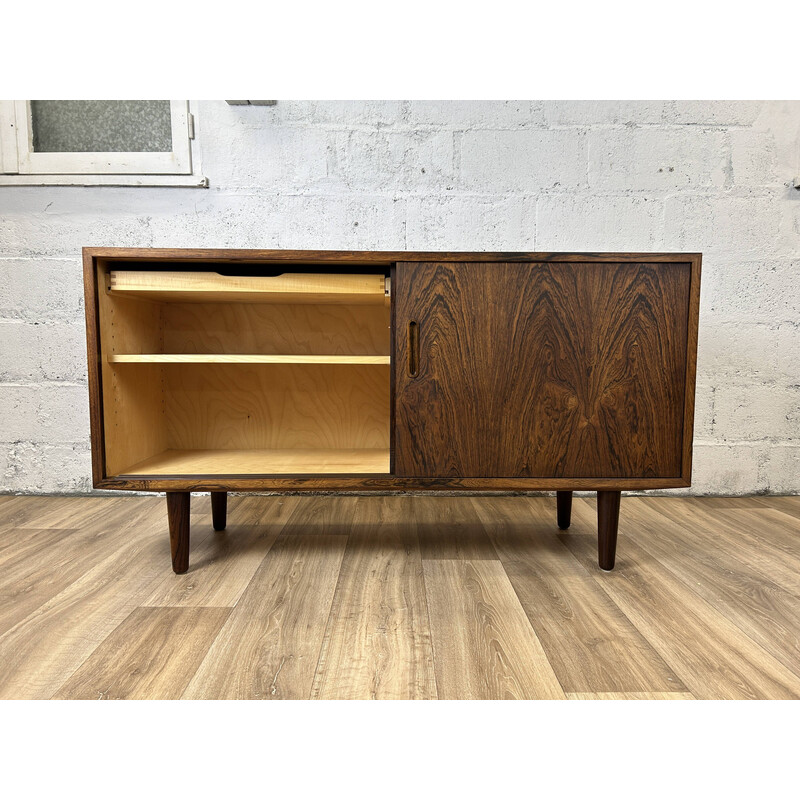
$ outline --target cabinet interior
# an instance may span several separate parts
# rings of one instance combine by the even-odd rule
[[[97,271],[106,469],[107,475],[368,474],[389,472],[390,424],[390,309],[386,274],[320,273],[318,267],[287,266],[282,274],[226,275],[202,268],[141,270],[99,261]]]

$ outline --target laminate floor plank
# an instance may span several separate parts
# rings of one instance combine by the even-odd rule
[[[451,559],[474,560],[497,560],[498,556],[485,530],[468,498],[424,495],[412,497],[413,516],[416,522],[423,560]]]
[[[88,524],[78,529],[53,528],[33,531],[24,529],[15,530],[17,546],[5,551],[0,560],[0,635],[6,632],[36,609],[68,587],[81,576],[103,560],[131,534],[135,527],[152,517],[152,502],[140,503],[133,497],[134,503],[111,503]]]
[[[11,534],[18,527],[34,528],[50,526],[39,524],[43,513],[52,514],[66,507],[71,503],[76,507],[86,507],[93,498],[58,497],[22,495],[3,495],[6,501],[5,506],[0,514],[0,545],[4,542],[7,534]]]
[[[575,496],[571,529],[557,532],[554,497],[230,495],[227,531],[213,533],[208,494],[192,495],[190,572],[180,577],[172,573],[164,497],[0,497],[0,697],[22,699],[57,697],[327,698],[370,697],[658,699],[800,698],[800,525],[798,497],[622,497],[617,567],[611,574],[598,570],[594,496]]]
[[[680,498],[680,511],[692,511],[698,509],[705,511],[757,511],[763,508],[768,508],[786,513],[793,516],[800,517],[800,495],[782,496],[761,495],[760,496],[726,497],[708,497],[704,496]],[[673,500],[678,499],[667,496],[656,497],[648,495],[647,500]]]
[[[57,571],[62,566],[55,561],[63,551],[93,551],[98,561],[107,556],[110,550],[121,536],[125,536],[133,525],[152,517],[153,503],[147,498],[131,498],[131,503],[109,503],[98,508],[92,517],[76,528],[60,525],[52,525],[42,528],[33,527],[29,528],[20,527],[0,538],[8,540],[0,551],[0,587],[4,587],[21,579],[32,570],[38,571],[45,580],[49,560]],[[80,515],[73,515],[80,522]]]
[[[794,517],[800,519],[800,494],[793,496],[764,496],[757,498],[760,503],[766,506]]]
[[[572,700],[695,700],[694,696],[690,693],[682,692],[643,692],[621,693],[606,692],[604,693],[567,693],[567,699]]]
[[[729,497],[719,496],[699,496],[695,497],[680,497],[681,508],[687,509],[700,508],[706,511],[739,510],[752,510],[761,506],[761,498],[733,496]],[[667,496],[644,496],[640,499],[664,499],[673,501],[678,498]]]
[[[283,531],[287,535],[301,533],[306,536],[321,533],[328,535],[349,535],[353,530],[357,507],[361,504],[369,505],[375,498],[369,497],[349,496],[345,495],[313,496],[306,495],[299,498],[302,502],[295,513],[290,516]],[[288,498],[278,498],[284,500]]]
[[[422,562],[430,616],[437,690],[440,699],[564,699],[563,690],[501,564],[497,561],[430,560]]]
[[[771,507],[754,511],[720,512],[718,529],[728,542],[736,541],[748,559],[754,557],[758,551],[763,555],[758,560],[758,567],[775,575],[776,568],[781,576],[781,580],[794,581],[793,588],[798,588],[797,578],[800,573],[800,519]]]
[[[101,514],[113,513],[121,505],[129,504],[133,505],[142,501],[146,504],[155,505],[158,498],[143,497],[117,498],[89,497],[60,497],[32,496],[24,498],[24,502],[15,505],[8,514],[0,517],[0,548],[6,542],[13,543],[13,533],[15,529],[22,528],[45,529],[50,527],[73,529],[86,525],[93,525]]]
[[[31,497],[26,495],[0,495],[0,537],[5,527],[5,519],[16,511],[30,504]]]
[[[762,566],[759,559],[739,547],[741,539],[733,536],[727,544],[698,537],[695,531],[653,512],[639,499],[626,504],[626,512],[620,523],[620,533],[628,533],[645,549],[671,570],[673,574],[724,615],[752,639],[796,674],[800,676],[800,577],[781,565],[772,564],[774,572]],[[718,580],[722,574],[726,580]]]
[[[114,549],[112,553],[18,623],[0,637],[0,699],[8,698],[47,699],[62,685],[116,627],[150,594],[154,580],[161,578],[170,558],[168,537],[163,531],[163,519],[159,516],[147,524],[133,526],[130,537]]]
[[[666,692],[685,691],[685,686],[630,621],[556,536],[555,498],[482,497],[472,499],[530,622],[565,692]]]
[[[123,507],[120,503],[106,501],[97,503],[88,503],[85,507],[75,503],[79,498],[26,497],[18,498],[21,502],[10,517],[14,521],[7,524],[0,524],[0,566],[4,567],[10,561],[24,559],[26,546],[38,546],[31,541],[30,531],[37,531],[41,533],[50,532],[53,539],[57,538],[56,531],[61,529],[76,530],[86,527],[99,534],[105,529],[105,524],[98,524],[106,516],[120,513]],[[96,498],[85,498],[92,501]]]
[[[102,643],[54,695],[55,699],[133,699],[166,700],[180,697],[230,613],[230,608],[136,608]]]
[[[771,508],[760,507],[755,511],[736,510],[708,512],[702,509],[679,514],[660,503],[654,503],[658,498],[637,498],[631,509],[643,519],[650,519],[650,528],[661,524],[674,536],[692,546],[692,550],[716,558],[727,557],[749,575],[773,580],[792,593],[800,594],[800,520]]]
[[[348,536],[315,532],[310,534],[282,533],[266,555],[183,695],[190,699],[309,699],[332,601]]]
[[[19,533],[28,538],[19,540],[25,544],[19,548],[19,558],[0,568],[0,636],[50,599],[62,591],[91,567],[92,563],[103,558],[101,552],[75,548],[72,543],[81,536],[82,530],[53,529],[37,530],[20,529]]]
[[[703,502],[695,502],[684,504],[664,503],[671,498],[655,497],[639,498],[649,507],[677,524],[697,533],[698,539],[716,542],[716,546],[735,546],[749,561],[771,571],[783,569],[785,574],[795,579],[800,572],[800,522],[792,516],[756,503],[752,510],[736,509],[713,509]],[[697,501],[703,501],[707,498],[686,498]]]
[[[199,543],[193,542],[190,551],[190,569],[186,574],[176,575],[170,570],[143,604],[147,606],[222,607],[236,604],[283,528],[287,519],[297,506],[298,498],[290,497],[250,497],[247,503],[238,503],[228,514],[228,525],[224,531],[210,533]]]
[[[699,699],[795,699],[800,697],[800,680],[779,661],[765,651],[715,608],[708,603],[630,537],[622,535],[618,544],[617,563],[614,572],[602,572],[596,566],[596,535],[573,532],[560,533],[560,538],[593,575],[595,579],[664,659],[692,694]],[[573,518],[581,528],[594,517],[593,510],[579,499],[573,503]],[[623,498],[622,515],[630,502]]]
[[[357,507],[354,525],[345,550],[322,649],[313,692],[313,697],[325,699],[436,699],[433,655],[420,549],[413,518],[412,497],[379,497]]]

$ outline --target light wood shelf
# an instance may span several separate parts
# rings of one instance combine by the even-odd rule
[[[249,355],[223,354],[115,354],[108,357],[109,363],[145,363],[168,364],[311,364],[390,365],[390,356],[378,355]]]
[[[114,270],[109,273],[107,288],[111,295],[135,297],[167,302],[195,302],[212,303],[217,302],[325,304],[369,304],[382,305],[388,302],[386,291],[387,280],[384,275],[364,275],[287,273],[273,277],[259,276],[226,276],[213,272],[189,272]]]
[[[121,474],[134,475],[213,475],[258,474],[272,475],[289,474],[388,474],[390,469],[390,457],[388,448],[374,449],[316,449],[246,450],[167,450],[124,469]]]

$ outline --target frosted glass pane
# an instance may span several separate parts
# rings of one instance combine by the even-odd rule
[[[172,152],[170,101],[154,100],[114,101],[41,101],[31,101],[33,141],[33,152]]]

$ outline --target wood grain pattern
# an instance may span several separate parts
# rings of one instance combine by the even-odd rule
[[[448,479],[476,480],[475,488],[511,490],[515,480],[531,479],[521,486],[569,491],[587,486],[557,484],[562,479],[599,482],[600,566],[613,567],[615,534],[613,503],[628,480],[662,488],[690,481],[692,411],[699,293],[700,257],[693,255],[643,259],[547,254],[490,262],[483,256],[394,261],[372,271],[382,255],[358,261],[351,255],[304,252],[296,270],[284,271],[298,253],[280,256],[268,251],[227,253],[218,264],[210,251],[200,271],[185,268],[204,255],[199,251],[152,251],[138,263],[139,250],[87,250],[87,332],[90,362],[101,360],[100,374],[90,369],[92,413],[101,413],[102,453],[92,461],[97,488],[167,489],[172,499],[193,489],[221,491],[256,488],[396,490],[447,486]],[[390,472],[330,472],[336,484],[314,472],[222,471],[149,473],[145,470],[174,460],[175,451],[226,451],[298,450],[370,450],[387,448]],[[273,316],[262,306],[274,300],[297,318],[342,301],[350,308],[337,318],[349,342],[336,352],[309,352],[302,323],[270,328],[297,347],[284,353],[227,349],[239,329],[259,331],[243,338],[263,340],[253,316]],[[357,305],[365,301],[377,307],[369,337],[391,342],[392,354],[365,352]],[[172,502],[173,568],[184,572],[188,542]],[[318,256],[325,263],[351,262],[345,274],[333,267],[309,269]],[[240,273],[221,264],[256,264]],[[170,352],[173,335],[187,350]],[[251,314],[240,309],[253,301],[259,309]],[[375,366],[369,379],[357,369]],[[177,260],[172,269],[162,266],[167,257]],[[296,310],[307,302],[315,311]],[[310,339],[322,330],[314,323]]]
[[[622,528],[638,538],[644,530],[650,533],[643,547],[710,604],[788,668],[800,676],[800,574],[788,564],[776,569],[772,558],[761,556],[738,544],[736,530],[723,526],[726,530],[722,536],[716,536],[713,529],[707,532],[687,514],[684,524],[677,524],[652,512],[642,501],[628,505]],[[726,575],[726,581],[717,580],[718,575]]]
[[[389,448],[389,367],[378,365],[231,365],[215,364],[198,367],[190,365],[172,365],[166,373],[168,448],[177,450],[210,449],[310,449],[308,450]],[[119,369],[139,370],[140,366],[120,365]]]
[[[682,461],[681,474],[687,485],[691,485],[696,384],[696,371],[698,340],[701,272],[701,257],[697,256],[691,260],[690,284],[688,301],[689,305],[688,309],[684,389]]]
[[[10,548],[15,557],[10,558],[3,564],[0,582],[0,635],[7,631],[69,585],[101,558],[97,549],[91,547],[91,541],[87,542],[80,529],[19,529],[18,545]]]
[[[169,534],[173,571],[177,574],[185,573],[188,569],[190,544],[190,492],[168,492],[166,496]]]
[[[416,496],[411,498],[411,520],[417,529],[423,559],[430,560],[451,559],[473,561],[498,559],[498,555],[479,517],[469,503],[454,504],[450,497]]]
[[[150,354],[124,354],[112,355],[108,357],[109,363],[135,363],[144,364],[151,363],[174,364],[331,364],[363,364],[390,365],[390,356],[361,355],[357,356],[333,355],[282,355],[278,354],[262,355],[214,354],[171,354],[154,353]]]
[[[600,693],[567,693],[567,699],[572,700],[686,700],[693,700],[695,699],[691,693],[679,692],[630,692],[626,693],[614,692],[604,692]]]
[[[163,368],[156,364],[140,365],[136,370],[111,363],[107,358],[119,354],[131,354],[163,351],[163,341],[160,305],[125,297],[113,298],[103,290],[98,294],[99,350],[89,355],[89,361],[96,361],[100,356],[100,370],[102,381],[103,440],[93,440],[93,447],[103,447],[106,474],[116,474],[126,467],[166,448],[167,436],[164,395]],[[106,265],[100,265],[95,279],[102,288],[106,275]]]
[[[791,588],[797,589],[796,581],[800,575],[800,553],[798,549],[798,524],[791,516],[769,508],[763,508],[760,498],[756,500],[759,509],[726,509],[715,507],[710,508],[694,502],[695,498],[687,498],[687,507],[673,508],[661,501],[669,498],[647,498],[648,507],[680,525],[687,525],[701,536],[707,537],[718,547],[729,549],[742,559],[767,573],[786,581]]]
[[[201,475],[272,474],[380,473],[389,471],[389,449],[376,448],[372,449],[342,449],[226,450],[168,450],[144,461],[129,467],[129,474],[164,475],[177,475],[197,474]]]
[[[342,265],[350,265],[345,271],[359,279],[379,271],[389,275],[397,262],[410,260],[434,263],[446,261],[467,266],[472,262],[490,269],[492,262],[536,265],[619,265],[654,264],[672,270],[677,264],[690,265],[691,277],[689,312],[689,329],[696,318],[701,255],[697,254],[530,253],[444,253],[308,251],[84,248],[88,348],[93,447],[93,481],[98,488],[145,490],[214,490],[220,488],[213,478],[205,480],[175,478],[150,480],[115,478],[134,461],[125,457],[109,469],[103,449],[103,387],[111,382],[100,374],[97,359],[100,343],[98,303],[104,300],[106,273],[119,267],[152,273],[160,268],[185,273],[187,269],[229,272],[241,269],[244,277],[254,277],[259,270],[298,265],[297,273],[306,273],[313,263],[319,266],[310,272],[328,279],[341,274]],[[680,477],[644,477],[640,478],[576,477],[574,482],[557,477],[533,478],[470,479],[439,477],[430,482],[424,478],[394,482],[390,478],[376,483],[374,479],[274,481],[262,477],[227,483],[225,489],[361,489],[371,491],[445,488],[465,491],[471,488],[508,491],[520,489],[605,489],[663,488],[688,485],[691,450],[691,412],[688,401],[692,393],[688,390],[683,429],[684,456]],[[131,427],[146,428],[148,418],[157,418],[157,400],[164,392],[153,392],[163,371],[141,380],[143,367],[118,366],[116,380],[125,382],[120,394],[134,399],[137,389],[148,395],[131,405],[143,411],[141,419],[131,421]],[[343,350],[317,350],[320,354],[342,352],[353,346],[361,347],[360,354],[386,354],[370,348],[369,340],[375,333],[385,343],[386,335],[378,333],[381,323],[365,322],[354,308],[341,307],[347,318],[341,318],[346,343]],[[177,316],[192,317],[191,303],[149,303],[161,309],[162,333],[167,354],[173,309],[184,308]],[[139,460],[163,451],[164,430],[158,425],[150,429],[145,440],[134,440],[145,449]],[[213,330],[220,315],[241,316],[248,304],[217,303],[220,314],[202,313],[195,318],[207,320]],[[686,377],[694,376],[693,330],[688,331]],[[363,315],[383,314],[389,311],[385,306],[360,306]],[[325,337],[327,322],[316,324],[315,332],[306,331],[309,335]],[[253,306],[264,321],[273,315],[261,303]],[[185,352],[195,354],[225,352],[197,346]],[[302,305],[289,306],[273,305],[272,309],[293,309],[288,314],[298,314]],[[226,323],[219,327],[226,336],[235,336],[237,332]],[[263,325],[248,326],[247,337]],[[348,330],[352,323],[359,329],[353,336]],[[329,305],[332,314],[339,313],[338,305]],[[195,304],[198,311],[210,305]],[[299,327],[291,324],[284,329],[295,330]],[[280,323],[275,323],[272,331],[279,331]],[[242,355],[260,353],[257,348]],[[183,335],[178,324],[175,335]],[[319,311],[309,312],[315,318]],[[307,306],[318,310],[323,306]]]
[[[267,554],[183,695],[188,699],[212,696],[222,699],[309,699],[347,537],[327,534],[304,535],[280,536]]]
[[[165,353],[231,353],[260,354],[279,353],[309,355],[327,354],[336,355],[390,355],[390,309],[379,306],[321,305],[273,305],[228,303],[220,304],[201,304],[165,303],[162,307]]]
[[[379,264],[387,266],[399,261],[454,261],[500,262],[531,261],[582,262],[589,260],[620,263],[645,261],[658,262],[672,262],[679,258],[684,260],[699,259],[699,253],[614,253],[592,252],[545,252],[401,251],[280,250],[270,249],[233,249],[88,247],[83,247],[85,257],[108,259],[122,262],[137,261],[188,263],[196,261],[208,261],[227,265],[275,263],[282,264]]]
[[[82,255],[84,293],[84,308],[86,328],[87,376],[88,383],[90,431],[93,486],[97,487],[98,483],[106,477],[106,465],[104,419],[103,384],[101,368],[101,355],[106,352],[101,345],[98,280],[99,274],[105,274],[105,260],[101,257],[96,257],[84,247]]]
[[[529,653],[531,634],[537,637],[551,668],[573,698],[631,699],[760,697],[774,699],[800,695],[800,675],[785,662],[798,635],[792,609],[798,593],[800,519],[767,506],[775,498],[622,498],[620,562],[615,573],[600,573],[595,565],[595,503],[575,497],[571,533],[558,535],[551,497],[431,497],[436,507],[419,523],[414,508],[418,497],[287,496],[231,496],[229,528],[221,534],[212,532],[210,498],[193,498],[193,571],[184,576],[168,576],[163,499],[126,497],[15,497],[1,502],[8,513],[0,533],[0,612],[25,606],[0,637],[0,697],[22,699],[62,696],[79,670],[83,685],[109,684],[134,696],[178,692],[207,646],[201,667],[206,676],[230,676],[232,687],[218,693],[213,678],[194,686],[192,697],[250,696],[270,690],[284,654],[288,654],[274,685],[279,696],[371,696],[370,671],[374,665],[376,696],[421,697],[430,670],[421,607],[429,603],[434,672],[447,697],[458,691],[459,699],[538,693],[542,686]],[[417,525],[434,529],[437,518],[456,520],[446,548],[432,547],[422,565],[424,581],[418,589],[419,549],[414,545]],[[228,646],[215,646],[203,612],[208,607],[232,612],[214,640],[227,633]],[[463,557],[476,551],[475,524],[483,526],[500,560],[473,560]],[[130,636],[140,643],[142,661],[116,659]],[[175,629],[185,630],[192,646],[178,647],[166,658],[159,642],[176,642]],[[198,609],[199,636],[175,609]],[[271,549],[281,533],[287,550],[276,560]],[[244,638],[227,626],[244,607],[247,614],[236,623]],[[441,569],[454,573],[438,584],[433,573]],[[244,660],[228,650],[244,643]],[[465,609],[454,626],[453,608]],[[792,508],[795,498],[776,504]]]
[[[556,537],[551,511],[537,499],[486,497],[472,500],[476,513],[488,532],[517,596],[565,692],[592,692],[685,691],[685,686],[636,628]]]
[[[288,518],[296,509],[298,499],[289,497],[249,497],[231,498],[231,522],[223,533],[209,534],[208,527],[204,528],[193,515],[194,528],[191,572],[179,576],[165,573],[142,604],[146,606],[175,607],[232,607],[237,603],[283,528]]]
[[[520,477],[668,477],[681,475],[690,273],[690,264],[552,264],[544,265],[496,264],[400,263],[395,280],[396,326],[399,333],[415,321],[419,327],[420,355],[419,375],[408,376],[408,337],[395,336],[396,470],[401,476]]]
[[[626,537],[616,571],[608,573],[594,573],[594,577],[613,601],[637,627],[694,696],[700,699],[793,699],[800,698],[800,684],[796,675],[756,644],[714,607],[705,601],[633,541]],[[561,539],[575,556],[588,567],[595,559],[594,537],[569,532],[560,534]],[[579,516],[586,527],[593,518],[593,509],[581,500],[576,500],[573,510],[576,523]],[[676,619],[675,609],[684,609]]]
[[[254,380],[252,372],[232,380],[224,373],[214,372],[209,380],[221,388],[208,399],[212,406],[228,408],[219,395],[233,387],[239,413],[256,396],[261,413],[251,417],[250,432],[242,429],[239,439],[248,438],[252,428],[267,425],[274,431],[298,431],[307,439],[313,438],[315,410],[308,405],[317,404],[323,418],[316,425],[319,441],[347,435],[347,428],[364,419],[369,426],[375,418],[375,409],[364,409],[364,402],[380,405],[382,437],[388,443],[388,376],[389,310],[384,304],[384,275],[320,275],[314,286],[326,286],[349,304],[342,306],[318,305],[330,297],[305,292],[300,299],[314,303],[302,306],[154,302],[137,297],[138,283],[132,293],[106,291],[110,265],[98,258],[95,271],[86,273],[87,302],[98,305],[91,315],[87,309],[87,332],[91,363],[100,360],[97,386],[90,387],[93,400],[105,417],[94,426],[103,429],[103,451],[96,458],[103,475],[93,474],[98,486],[105,475],[124,473],[133,465],[166,450],[169,442],[186,434],[187,402],[185,391],[173,396],[170,386],[184,386],[184,373],[165,375],[163,364],[187,363],[296,365],[301,364],[382,366],[388,369],[370,379],[352,372],[336,377],[312,370],[302,375],[284,369]],[[339,409],[352,409],[330,435],[326,431]],[[213,438],[214,425],[207,412],[197,424]],[[287,346],[285,352],[258,349],[271,342]],[[246,282],[285,282],[285,276],[275,279],[242,278]],[[376,306],[354,306],[368,296],[377,297]],[[307,282],[302,274],[292,279],[296,290]],[[262,396],[260,383],[268,382],[273,390]],[[176,434],[173,423],[176,419],[185,422]],[[298,298],[292,295],[274,295],[283,301]],[[287,419],[295,410],[305,420]],[[158,273],[144,272],[145,283]],[[236,443],[226,442],[221,446],[232,450]],[[115,281],[120,286],[133,272]],[[317,380],[320,384],[316,393],[310,389]],[[189,409],[197,409],[196,403],[188,402]],[[233,352],[224,348],[236,343]],[[288,376],[288,387],[280,384]],[[184,274],[177,273],[180,284]]]
[[[80,498],[69,498],[73,501],[67,506],[74,514],[43,514],[39,524],[53,526],[39,529],[19,528],[0,536],[0,541],[4,546],[0,552],[0,634],[4,633],[68,587],[82,575],[108,555],[107,549],[121,545],[128,534],[127,525],[140,523],[147,518],[152,518],[155,503],[162,505],[156,498],[139,498],[127,507],[115,506],[102,502],[85,504],[94,512],[86,515],[76,513]],[[41,507],[34,503],[26,503],[34,507]],[[80,525],[77,529],[65,525]]]
[[[321,699],[431,699],[436,697],[433,657],[420,550],[413,524],[407,523],[412,511],[410,497],[382,497],[375,500],[368,509],[361,503],[356,506],[356,513],[343,560],[320,657],[312,696]]]
[[[206,492],[219,490],[236,491],[317,492],[322,491],[350,491],[383,493],[416,491],[472,494],[492,491],[505,493],[567,489],[576,491],[605,489],[624,490],[676,488],[687,485],[682,478],[656,479],[601,479],[517,478],[405,478],[388,475],[331,476],[321,475],[261,476],[243,477],[238,473],[227,476],[211,475],[202,476],[182,474],[165,477],[124,474],[101,479],[95,488],[136,491],[180,491]]]
[[[163,578],[165,561],[168,557],[168,542],[163,534],[163,514],[155,514],[145,523],[126,528],[129,534],[133,531],[137,534],[100,550],[104,558],[0,637],[0,699],[14,698],[43,699],[51,697],[102,642],[149,594],[154,580]]]
[[[384,304],[384,275],[285,273],[275,276],[229,276],[210,271],[199,272],[112,270],[109,276],[109,291],[114,295],[133,296],[157,301],[198,302],[313,303]]]
[[[564,699],[563,691],[501,565],[495,561],[466,561],[439,560],[423,562],[435,659],[436,683],[440,699],[457,699],[467,697],[478,699]]]
[[[800,496],[792,496],[790,497],[765,497],[759,498],[760,502],[768,507],[800,519]]]
[[[230,613],[229,608],[137,608],[110,635],[55,694],[53,699],[166,700],[180,697]]]
[[[14,498],[17,502],[9,506],[0,523],[0,563],[2,563],[3,552],[7,547],[16,545],[19,529],[30,529],[65,528],[80,527],[95,521],[97,516],[111,512],[105,497],[78,497],[19,496]],[[152,503],[154,498],[144,498],[144,504]],[[8,552],[13,554],[13,549]]]
[[[598,562],[601,569],[608,571],[614,569],[617,540],[621,493],[616,491],[599,491],[597,495],[598,543]]]

